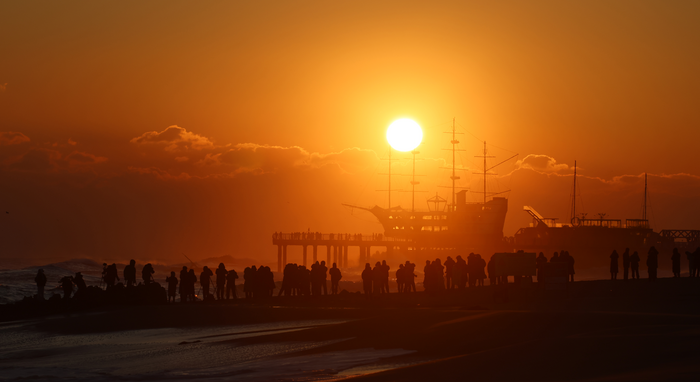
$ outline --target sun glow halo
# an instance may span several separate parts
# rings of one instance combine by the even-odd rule
[[[406,152],[414,150],[421,143],[423,135],[422,130],[416,121],[406,118],[395,120],[387,130],[386,136],[387,140],[391,147],[398,151]]]

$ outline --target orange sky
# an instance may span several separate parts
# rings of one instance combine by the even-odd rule
[[[700,164],[694,157],[699,138],[700,54],[700,5],[694,2],[623,1],[609,2],[411,2],[407,1],[211,2],[6,2],[0,3],[0,147],[0,210],[11,212],[0,219],[0,259],[23,258],[37,260],[74,257],[159,259],[167,261],[185,252],[199,258],[227,254],[271,260],[275,252],[268,237],[276,230],[375,232],[380,229],[371,216],[343,209],[340,202],[385,206],[386,195],[373,191],[385,187],[385,127],[400,116],[414,118],[425,130],[418,171],[425,175],[417,205],[424,209],[425,198],[439,192],[447,198],[448,175],[442,169],[450,120],[455,116],[465,151],[458,165],[474,168],[482,139],[497,146],[488,149],[501,160],[517,152],[520,156],[499,168],[492,190],[512,189],[505,234],[511,235],[528,221],[521,205],[532,205],[546,216],[567,217],[573,160],[579,160],[584,211],[626,218],[639,217],[642,191],[639,174],[649,171],[654,228],[700,228],[698,196]],[[481,179],[464,171],[464,186],[476,187]],[[395,201],[410,207],[409,193],[396,193]],[[400,162],[394,171],[406,174],[408,162]],[[402,176],[395,187],[407,189],[407,178]]]

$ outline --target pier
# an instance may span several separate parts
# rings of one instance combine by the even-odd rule
[[[387,253],[391,253],[397,247],[403,250],[412,246],[412,242],[404,239],[383,236],[382,234],[365,235],[357,234],[326,234],[314,232],[280,233],[276,232],[272,236],[273,245],[278,245],[278,272],[282,272],[283,268],[287,263],[287,246],[301,246],[303,250],[303,257],[301,265],[307,266],[308,254],[308,247],[312,248],[312,264],[318,260],[318,246],[326,247],[326,262],[329,267],[335,262],[339,268],[348,268],[348,248],[354,246],[360,249],[359,264],[369,262],[372,247],[384,247]]]

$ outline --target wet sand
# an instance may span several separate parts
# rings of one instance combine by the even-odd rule
[[[0,371],[5,379],[22,378],[40,380],[47,377],[98,380],[163,380],[182,379],[205,380],[335,380],[339,379],[380,381],[471,380],[620,380],[697,380],[700,370],[700,279],[662,279],[653,284],[645,280],[624,282],[592,281],[572,283],[568,295],[544,295],[536,288],[478,288],[461,293],[398,295],[385,295],[369,300],[357,294],[311,298],[276,298],[261,302],[173,304],[160,306],[120,307],[5,323],[0,326],[3,338],[17,338],[0,346]]]

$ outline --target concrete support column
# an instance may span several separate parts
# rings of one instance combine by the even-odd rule
[[[283,263],[286,267],[287,261],[287,245],[284,245],[283,248]]]
[[[330,268],[332,265],[332,249],[331,245],[327,245],[327,254],[326,252],[327,258],[327,266]]]
[[[303,261],[302,265],[305,266],[307,265],[307,245],[304,244],[302,247],[303,247]]]
[[[313,263],[316,263],[318,261],[317,258],[317,251],[318,247],[317,245],[313,245]]]
[[[338,246],[333,245],[333,263],[337,263],[338,255]]]
[[[282,258],[282,246],[280,245],[278,245],[278,272],[282,272],[283,267]]]
[[[344,247],[343,256],[343,263],[345,268],[349,267],[348,266],[348,246],[346,246]]]

